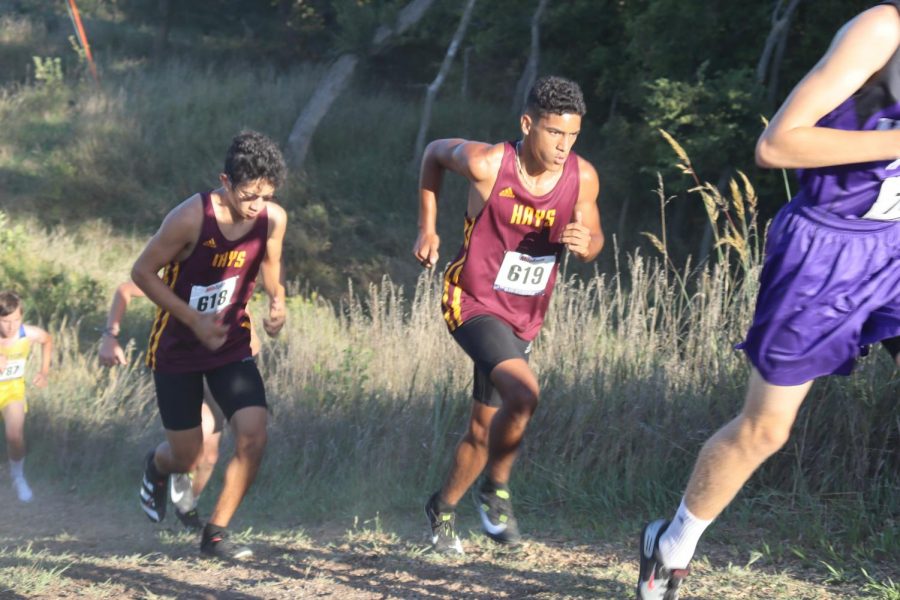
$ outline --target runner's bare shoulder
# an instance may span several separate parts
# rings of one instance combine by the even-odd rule
[[[461,152],[465,159],[467,168],[473,181],[480,182],[494,179],[499,171],[504,153],[504,143],[491,144],[483,142],[471,141],[466,141],[454,150],[454,155]]]
[[[194,242],[200,231],[204,217],[202,195],[194,194],[176,206],[168,213],[160,227],[159,233],[165,233],[167,237],[172,236],[187,241]]]
[[[283,231],[288,220],[287,213],[283,207],[271,201],[266,204],[266,206],[268,217],[268,235],[271,236],[278,231]]]

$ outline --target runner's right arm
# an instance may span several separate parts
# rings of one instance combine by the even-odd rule
[[[199,195],[195,195],[175,208],[168,214],[157,232],[151,239],[134,264],[131,275],[134,282],[154,303],[190,328],[202,344],[211,350],[216,350],[225,343],[228,328],[221,323],[216,315],[204,315],[194,310],[174,293],[162,280],[158,274],[164,266],[186,255],[196,241],[202,225],[202,203]]]
[[[53,343],[52,342],[52,336],[45,330],[39,327],[30,325],[24,325],[26,336],[30,341],[41,345],[41,350],[42,356],[40,369],[31,382],[37,387],[41,388],[45,387],[48,382],[49,369],[51,363]]]
[[[895,6],[883,5],[867,10],[849,22],[839,31],[826,54],[795,88],[759,139],[756,150],[757,165],[773,168],[809,168],[888,160],[900,157],[900,130],[878,131],[849,131],[815,126],[818,121],[852,95],[873,75],[885,66],[900,44],[900,14]]]
[[[131,281],[127,281],[120,284],[115,291],[106,322],[106,326],[101,338],[101,343],[99,351],[99,357],[101,364],[108,366],[123,365],[127,364],[127,359],[118,341],[120,330],[121,322],[133,297],[141,297],[145,295],[137,285]]]
[[[419,232],[412,253],[425,268],[433,267],[438,261],[440,240],[436,231],[437,209],[437,200],[445,170],[450,170],[468,179],[485,199],[488,195],[498,172],[503,153],[503,144],[494,145],[478,142],[473,142],[458,138],[435,140],[426,147],[422,160],[419,185]]]

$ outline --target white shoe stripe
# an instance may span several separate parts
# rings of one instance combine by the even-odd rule
[[[661,527],[664,525],[665,521],[661,520],[657,520],[647,526],[644,537],[643,544],[643,551],[645,558],[652,559],[658,533]]]
[[[160,522],[161,520],[158,515],[157,511],[154,510],[145,505],[146,504],[141,503],[141,507],[148,516],[155,522]]]
[[[507,528],[507,523],[502,523],[496,526],[492,523],[483,509],[479,505],[478,512],[481,519],[483,528],[492,535],[498,535],[504,532]]]

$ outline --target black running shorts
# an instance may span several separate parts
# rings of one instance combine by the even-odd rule
[[[243,408],[254,406],[267,407],[264,384],[255,362],[252,357],[207,371],[180,373],[167,373],[153,372],[159,410],[165,430],[178,431],[191,429],[201,425],[201,408],[204,392],[203,380],[205,378],[212,396],[226,418],[230,420],[234,413]]]
[[[474,368],[473,400],[492,407],[502,406],[502,399],[490,380],[490,374],[497,365],[506,360],[518,358],[528,361],[531,348],[531,343],[516,336],[511,327],[500,319],[487,315],[478,315],[466,321],[452,332],[453,338],[475,363]]]

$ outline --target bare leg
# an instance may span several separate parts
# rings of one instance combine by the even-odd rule
[[[164,475],[174,473],[189,473],[194,471],[201,460],[203,444],[203,435],[200,426],[191,429],[176,431],[166,430],[167,441],[162,442],[156,449],[154,461],[157,471]]]
[[[235,437],[235,454],[227,466],[223,488],[209,522],[220,527],[226,527],[235,513],[247,490],[255,478],[263,455],[267,439],[267,410],[256,405],[239,409],[231,418],[231,424]]]
[[[499,409],[474,401],[468,431],[457,447],[454,463],[441,490],[441,497],[443,501],[451,505],[456,505],[482,472],[488,460],[488,438],[491,422]]]
[[[722,428],[707,441],[699,455],[685,493],[685,503],[689,510],[700,519],[713,519],[728,505],[756,469],[787,442],[793,422],[801,404],[811,386],[812,381],[796,386],[778,386],[765,382],[754,368],[750,378],[746,400],[741,414]]]
[[[194,498],[198,498],[207,484],[211,476],[218,458],[221,432],[215,432],[215,419],[208,405],[204,401],[201,411],[201,427],[203,439],[201,459],[193,473],[192,484],[192,490]]]
[[[25,456],[26,450],[24,436],[25,404],[20,401],[18,402],[13,402],[5,406],[2,411],[4,422],[8,456],[10,461],[21,461]]]
[[[503,405],[496,414],[491,424],[489,438],[489,453],[488,476],[496,483],[506,485],[509,480],[511,470],[523,438],[528,423],[538,403],[539,389],[536,377],[524,359],[509,359],[496,366],[490,374],[491,380],[503,399]]]

